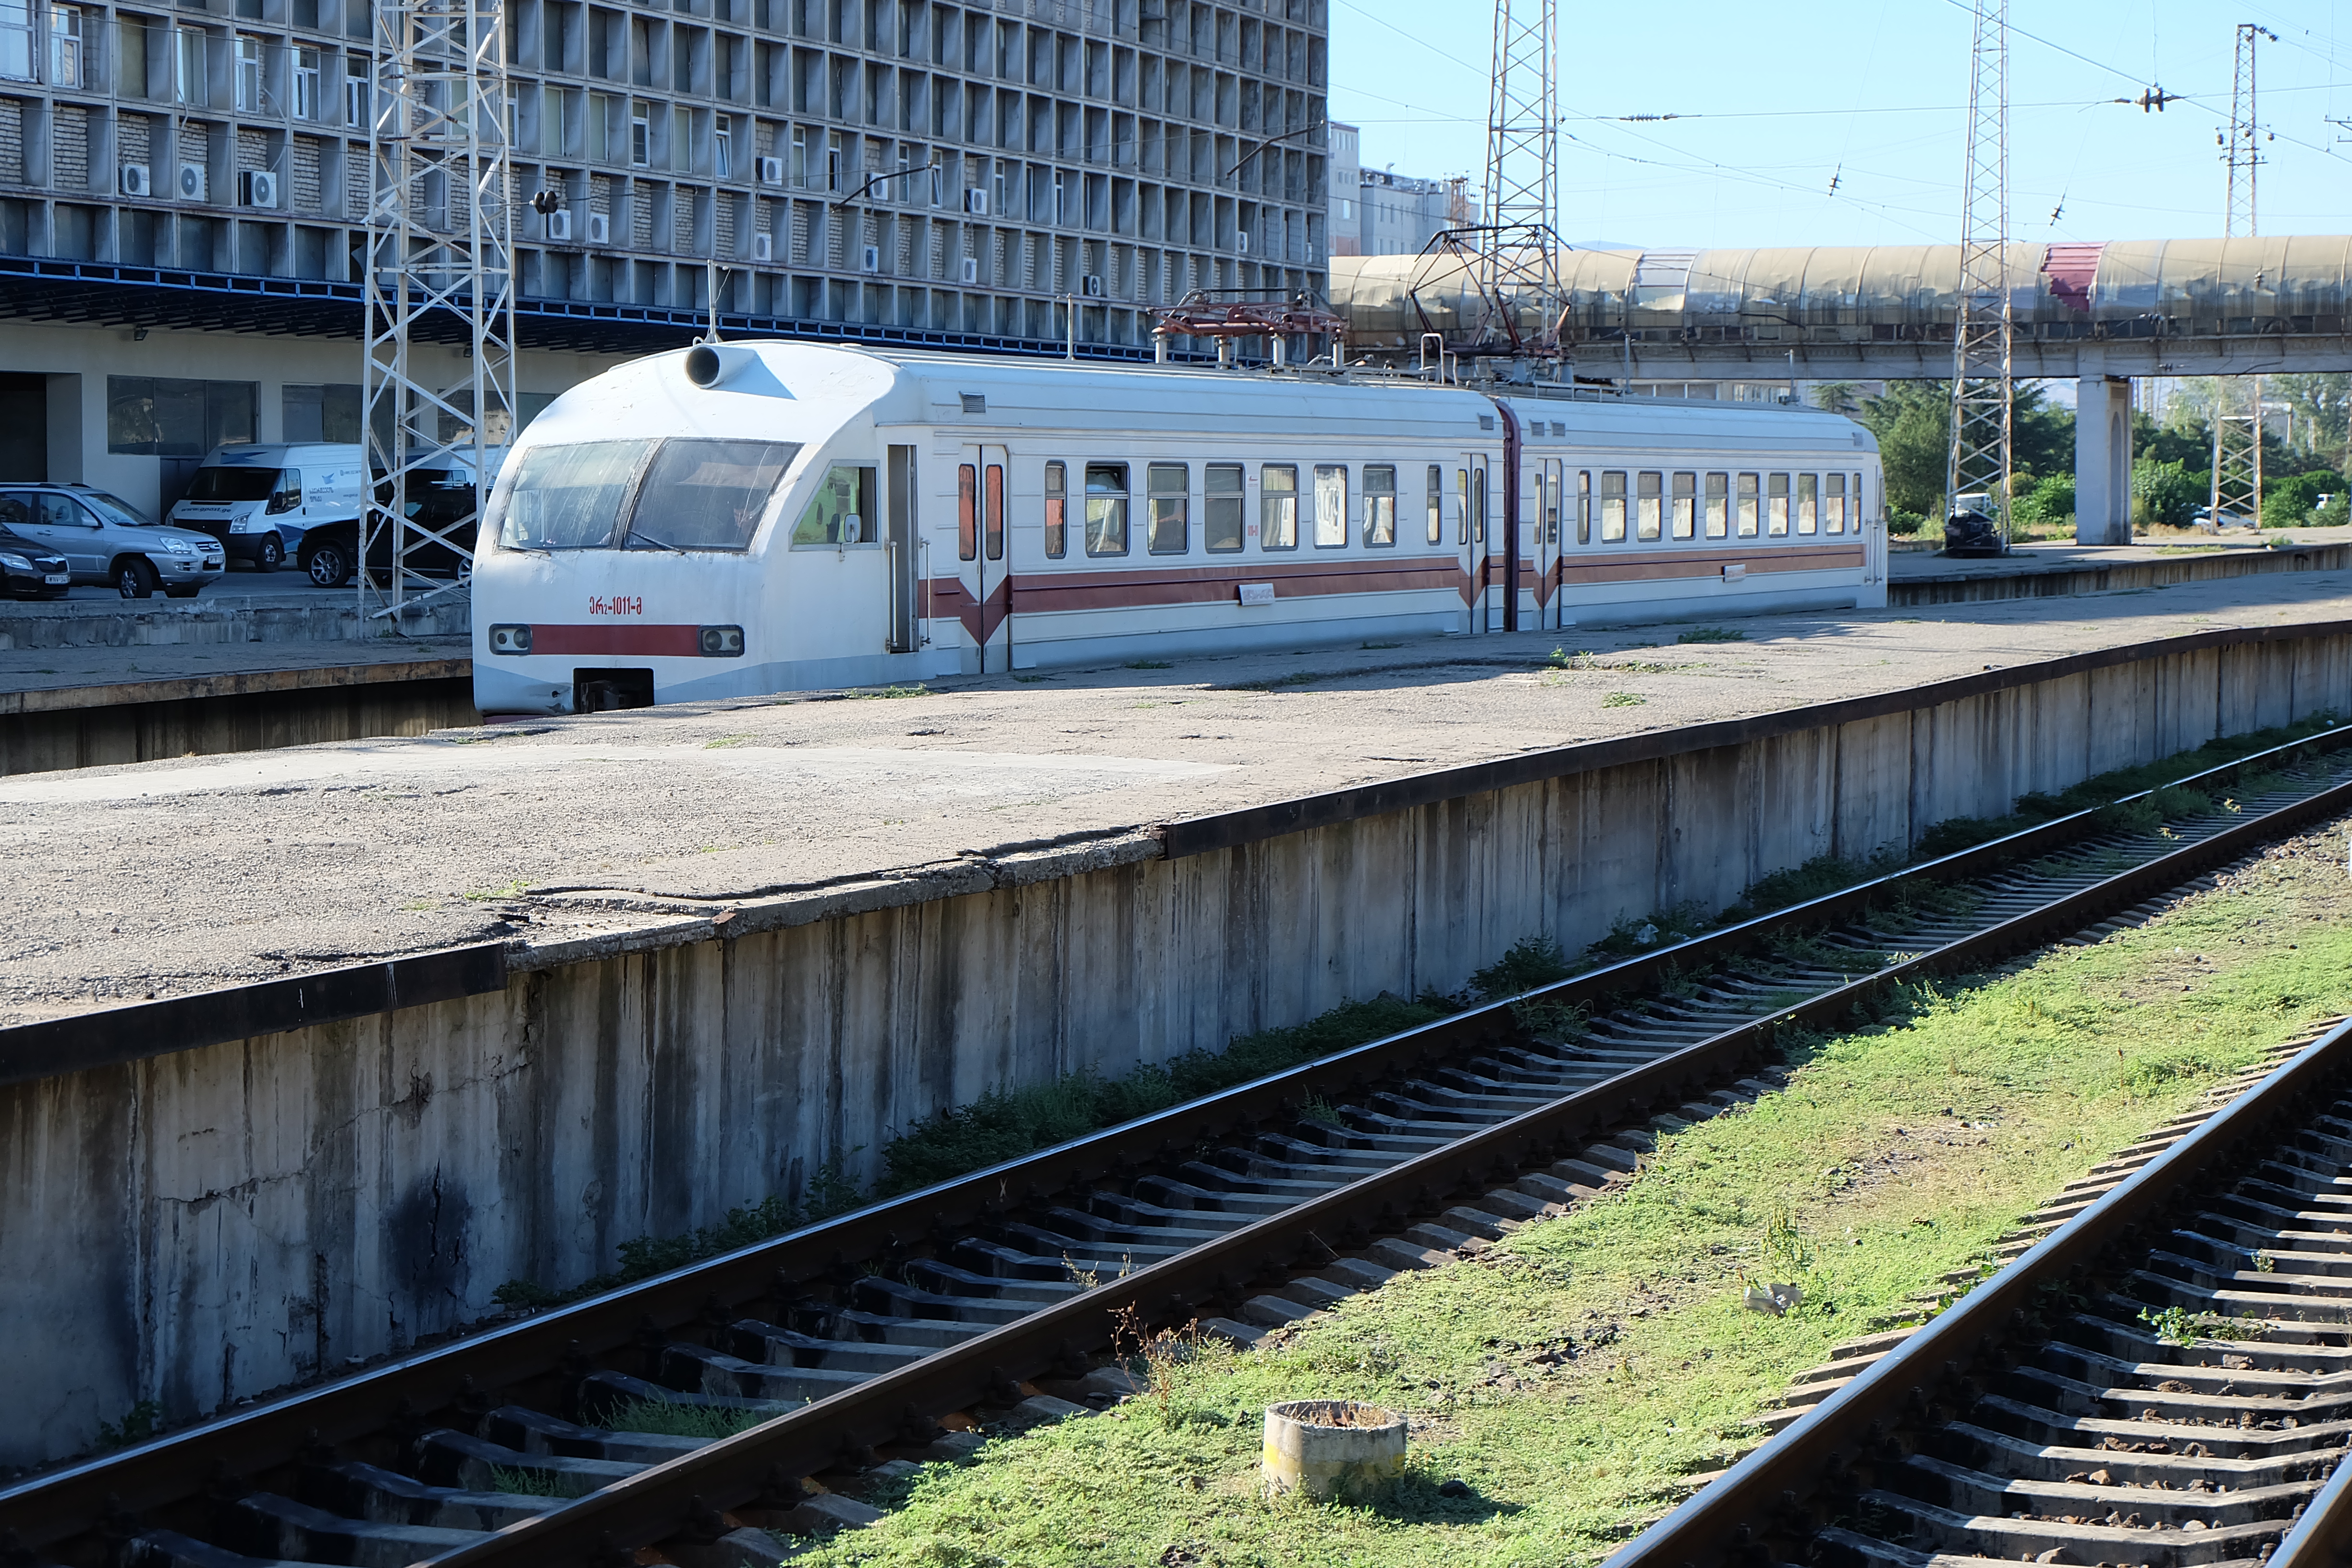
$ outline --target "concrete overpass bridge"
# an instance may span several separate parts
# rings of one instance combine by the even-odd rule
[[[2077,379],[2077,538],[2087,543],[2128,541],[2128,378],[2352,371],[2352,236],[2011,245],[2009,255],[2018,376]],[[1567,301],[1561,343],[1579,377],[1615,380],[1939,379],[1949,376],[1958,270],[1958,246],[1563,252],[1559,263]],[[1444,256],[1331,258],[1332,306],[1348,322],[1349,353],[1411,360],[1430,331],[1464,355],[1480,353],[1484,307],[1464,258]],[[1517,310],[1523,332],[1542,331],[1531,300]]]

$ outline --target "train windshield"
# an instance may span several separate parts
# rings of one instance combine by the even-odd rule
[[[515,478],[499,535],[501,546],[532,550],[611,548],[645,459],[656,443],[650,440],[625,440],[536,447],[525,453]]]
[[[801,448],[800,443],[692,438],[556,444],[530,449],[520,463],[499,534],[502,546],[525,550],[625,549],[742,551],[748,549],[778,483]]]

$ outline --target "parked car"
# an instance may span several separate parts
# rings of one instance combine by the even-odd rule
[[[0,585],[11,598],[61,598],[68,593],[71,584],[68,559],[47,547],[0,528]]]
[[[114,584],[124,598],[149,598],[159,585],[171,597],[192,597],[225,573],[225,555],[218,542],[203,533],[152,522],[101,492],[75,485],[44,485],[0,487],[0,527],[66,558],[72,582]]]
[[[405,558],[409,568],[429,576],[464,580],[471,575],[471,553],[477,536],[478,490],[469,462],[446,468],[412,469],[406,479],[403,514],[423,528],[446,531],[450,544],[412,538]],[[302,539],[300,565],[315,584],[331,588],[351,583],[356,570],[359,553],[359,522],[355,520],[311,528]],[[393,543],[387,528],[371,541],[369,564],[376,582],[389,578]],[[390,500],[390,481],[377,479],[378,500]]]
[[[367,460],[361,445],[318,443],[279,444],[242,443],[216,447],[200,465],[188,489],[170,510],[172,523],[209,534],[225,547],[227,558],[271,573],[286,559],[304,560],[311,533],[328,537],[339,529],[353,531],[362,505]]]

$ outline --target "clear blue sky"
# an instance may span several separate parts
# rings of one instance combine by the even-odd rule
[[[1562,0],[1562,237],[1665,247],[1949,242],[1955,240],[1972,13],[1955,0],[1819,0],[1776,5],[1692,0],[1681,5],[1586,5]],[[2215,134],[2229,122],[2234,25],[2258,21],[2280,36],[2259,46],[2259,120],[2275,138],[2263,142],[2261,233],[2352,233],[2352,131],[2327,121],[2352,113],[2352,4],[2219,5],[2203,0],[2108,0],[2074,6],[2011,0],[2011,234],[2021,241],[2198,237],[2221,234],[2225,175]],[[1420,176],[1482,174],[1492,11],[1478,0],[1330,0],[1333,119],[1360,125],[1363,164]],[[2156,83],[2185,98],[2158,115],[2112,101]],[[1628,123],[1616,116],[1672,113],[1684,119]]]

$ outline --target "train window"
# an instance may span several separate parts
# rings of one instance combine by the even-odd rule
[[[1427,467],[1426,523],[1426,542],[1433,546],[1443,544],[1443,487],[1444,470],[1441,465],[1433,464]]]
[[[1396,542],[1396,469],[1394,465],[1367,465],[1364,468],[1363,543],[1368,547],[1392,547]]]
[[[1846,476],[1841,472],[1824,476],[1822,503],[1823,532],[1831,534],[1843,534],[1845,531],[1845,500]]]
[[[1662,474],[1655,471],[1643,471],[1638,474],[1636,483],[1636,539],[1643,541],[1657,541],[1662,534]]]
[[[1004,556],[1004,469],[1001,464],[988,464],[984,471],[982,525],[983,541],[986,558],[1000,562]]]
[[[1128,465],[1121,463],[1088,463],[1086,468],[1087,503],[1085,545],[1089,556],[1121,555],[1128,553]]]
[[[1292,550],[1298,544],[1297,468],[1288,465],[1265,465],[1261,468],[1260,546],[1262,550]]]
[[[1852,532],[1860,533],[1864,531],[1864,500],[1863,477],[1859,472],[1850,475],[1849,504]]]
[[[1468,468],[1456,469],[1457,526],[1457,545],[1467,545],[1470,542],[1470,478]]]
[[[1790,530],[1790,476],[1785,473],[1772,473],[1768,476],[1766,492],[1766,524],[1768,535],[1776,537],[1786,536]]]
[[[1626,474],[1621,471],[1606,471],[1601,474],[1600,501],[1601,538],[1603,542],[1623,542],[1627,534],[1627,502]]]
[[[1148,498],[1147,550],[1152,553],[1182,554],[1189,550],[1189,469],[1186,464],[1149,464],[1147,473]]]
[[[876,492],[875,468],[842,465],[834,467],[797,522],[791,541],[794,547],[832,547],[873,542],[877,538],[875,515],[871,500]]]
[[[644,477],[631,524],[622,542],[625,548],[743,551],[749,548],[780,480],[801,447],[799,443],[674,438],[664,441]],[[841,520],[850,530],[846,542],[872,542],[878,534],[874,505],[876,468],[834,468],[834,476],[854,475],[854,506]]]
[[[1576,506],[1577,542],[1581,545],[1591,543],[1591,472],[1580,470],[1578,494]]]
[[[1818,531],[1818,477],[1809,472],[1796,476],[1796,532],[1801,535],[1812,535]]]
[[[1204,468],[1203,548],[1212,552],[1231,552],[1243,549],[1244,497],[1244,467],[1239,464],[1206,464]]]
[[[1050,559],[1063,559],[1066,552],[1066,465],[1058,460],[1045,464],[1044,512],[1045,552]]]
[[[1488,512],[1487,469],[1482,466],[1471,469],[1471,539],[1474,545],[1483,545],[1486,542]]]
[[[1753,473],[1739,473],[1738,477],[1737,505],[1737,532],[1738,537],[1750,538],[1758,535],[1759,521],[1759,475]]]
[[[1545,462],[1543,508],[1544,529],[1542,538],[1544,543],[1557,547],[1560,537],[1560,514],[1563,487],[1563,466],[1559,459],[1549,459]]]
[[[1671,537],[1677,540],[1690,540],[1695,533],[1696,489],[1696,474],[1689,472],[1677,472],[1673,477],[1669,526]]]
[[[1721,539],[1727,537],[1728,530],[1728,474],[1710,471],[1706,477],[1704,536],[1710,539]]]
[[[958,506],[959,559],[969,561],[976,559],[978,551],[978,481],[976,465],[963,463],[959,469]]]
[[[1318,548],[1345,547],[1349,540],[1348,469],[1345,464],[1318,464],[1314,467],[1315,543]]]
[[[510,549],[546,550],[611,547],[637,472],[656,443],[650,440],[625,440],[532,447],[519,464],[500,528],[500,542]]]

